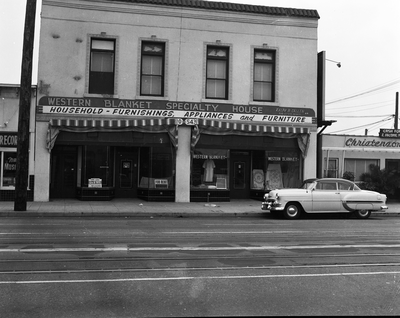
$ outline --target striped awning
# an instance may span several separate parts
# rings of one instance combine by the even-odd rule
[[[199,126],[212,127],[217,129],[228,130],[242,131],[246,132],[263,133],[298,133],[302,134],[306,133],[306,134],[310,133],[310,127],[288,126],[270,125],[266,124],[254,123],[243,123],[222,121],[201,119],[199,121]]]
[[[50,126],[60,127],[64,126],[69,127],[94,128],[114,128],[135,127],[154,126],[171,125],[175,125],[175,119],[171,118],[151,118],[147,119],[50,119]]]

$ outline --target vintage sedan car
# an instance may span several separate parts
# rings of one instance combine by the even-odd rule
[[[372,211],[378,211],[387,209],[386,202],[387,198],[385,194],[372,191],[362,190],[354,183],[348,180],[337,178],[323,178],[319,179],[311,179],[305,180],[301,188],[297,189],[278,189],[272,190],[264,195],[264,200],[262,204],[262,210],[268,210],[275,215],[282,214],[287,219],[298,219],[303,212],[310,213],[345,213],[354,214],[357,218],[364,219],[369,218]]]

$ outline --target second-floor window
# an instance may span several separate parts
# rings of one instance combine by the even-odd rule
[[[114,70],[115,52],[115,40],[92,39],[91,42],[90,70],[89,81],[89,93],[98,94],[114,94],[114,78],[115,74]]]
[[[147,96],[164,96],[164,72],[165,50],[165,44],[156,42],[142,42],[141,67],[141,79],[140,94]]]
[[[228,74],[229,48],[225,47],[219,47],[207,46],[207,56],[206,79],[206,92],[205,97],[208,99],[228,99]]]
[[[253,93],[253,101],[275,101],[275,51],[259,50],[255,50],[254,52]]]

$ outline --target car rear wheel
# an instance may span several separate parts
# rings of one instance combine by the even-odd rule
[[[297,203],[288,203],[285,208],[284,211],[284,217],[287,219],[297,219],[300,217],[301,213],[301,206]]]
[[[371,211],[367,210],[358,210],[354,212],[355,216],[360,219],[366,219],[370,217],[371,213]]]

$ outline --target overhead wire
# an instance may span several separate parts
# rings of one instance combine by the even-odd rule
[[[400,83],[400,79],[397,79],[392,81],[370,89],[356,94],[341,98],[333,101],[327,102],[324,104],[327,105],[332,104],[340,102],[354,98],[380,90],[387,88],[394,85],[398,83]]]
[[[367,127],[372,127],[372,125],[379,124],[387,121],[392,120],[393,116],[393,115],[387,117],[386,118],[376,122],[366,124],[359,126],[354,127],[340,130],[332,132],[329,133],[337,133],[347,131],[349,132],[362,128],[369,126]]]

